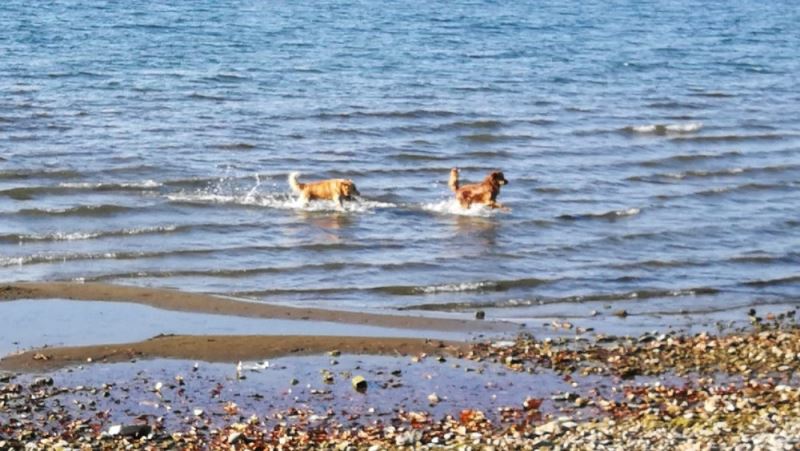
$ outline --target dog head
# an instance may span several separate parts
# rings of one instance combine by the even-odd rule
[[[347,180],[347,181],[341,184],[341,193],[342,197],[349,199],[355,196],[360,196],[360,192],[357,189],[355,185],[351,180]]]
[[[499,171],[493,171],[486,178],[491,184],[499,186],[506,185],[509,183],[504,177],[503,172]]]

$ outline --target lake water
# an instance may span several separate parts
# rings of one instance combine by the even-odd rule
[[[633,314],[694,314],[800,300],[800,13],[795,1],[633,1],[536,2],[234,1],[134,2],[5,0],[0,11],[0,281],[85,280],[220,293],[278,303],[364,310],[420,309],[428,314],[490,308],[495,316],[523,319],[545,315],[586,315],[591,309],[624,308]],[[467,181],[479,181],[489,170],[502,169],[509,182],[498,198],[513,211],[460,210],[447,187],[448,170],[457,165]],[[302,180],[336,177],[353,178],[364,198],[339,212],[328,201],[302,206],[291,197],[285,176],[299,170]]]

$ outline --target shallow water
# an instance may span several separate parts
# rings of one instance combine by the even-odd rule
[[[109,417],[99,419],[105,428],[116,423],[130,424],[137,416],[162,417],[166,427],[183,429],[208,419],[211,427],[225,425],[232,417],[225,415],[225,406],[234,402],[243,418],[257,417],[269,423],[283,421],[293,424],[303,419],[293,415],[279,419],[274,416],[295,409],[314,416],[309,422],[321,427],[332,421],[348,424],[369,424],[379,421],[389,422],[399,411],[428,411],[437,421],[447,415],[457,416],[462,409],[479,409],[494,421],[498,421],[500,407],[519,407],[528,396],[543,399],[541,413],[552,413],[565,406],[549,399],[552,395],[575,389],[558,374],[543,369],[534,374],[516,373],[500,365],[450,359],[441,364],[433,356],[413,364],[409,356],[397,357],[343,355],[334,359],[327,356],[291,357],[255,362],[242,362],[241,380],[237,375],[237,363],[210,363],[159,359],[132,363],[98,364],[47,373],[58,387],[77,388],[45,400],[47,407],[58,406],[78,414],[88,411],[105,411]],[[368,388],[364,393],[355,392],[349,380],[359,374],[367,380]],[[57,422],[47,421],[47,416],[38,411],[25,418],[50,427],[57,427]],[[601,385],[598,377],[575,377],[588,387]],[[321,368],[334,374],[333,383],[323,383]],[[440,397],[441,403],[431,407],[426,399],[434,392]],[[14,383],[28,383],[41,375],[22,375]],[[595,409],[575,413],[576,417],[589,416]],[[177,386],[176,376],[183,378],[186,386]],[[158,393],[153,388],[158,382],[164,386]],[[109,392],[110,396],[98,396],[97,392]],[[201,408],[202,419],[193,413]],[[1,412],[0,419],[7,420]]]
[[[670,2],[499,4],[487,1],[451,3],[446,12],[431,4],[327,2],[304,5],[280,2],[194,0],[177,4],[123,4],[81,1],[36,6],[15,0],[0,4],[0,50],[4,56],[0,84],[0,281],[47,280],[99,281],[231,294],[270,302],[364,310],[424,307],[425,312],[508,307],[506,317],[569,316],[607,305],[643,312],[706,312],[766,303],[795,303],[800,292],[800,219],[800,128],[797,122],[800,12],[793,2]],[[512,212],[460,211],[445,186],[449,169],[457,165],[467,181],[478,181],[489,169],[502,169],[510,183],[499,196]],[[352,177],[364,198],[340,211],[324,201],[304,207],[291,197],[285,179],[290,171],[302,171],[302,178]]]
[[[129,303],[107,302],[78,302],[60,299],[26,300],[0,303],[0,316],[4,324],[12,325],[25,324],[24,328],[3,326],[0,330],[0,357],[20,351],[47,346],[77,346],[137,342],[162,334],[199,335],[294,335],[347,336],[354,335],[353,325],[320,321],[249,318],[219,315],[168,311],[146,306]],[[406,330],[394,328],[360,325],[356,335],[366,337],[422,337],[434,339],[468,340],[477,336],[466,332],[449,332],[430,330]]]

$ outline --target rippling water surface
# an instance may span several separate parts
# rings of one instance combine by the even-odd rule
[[[6,0],[0,7],[0,281],[86,280],[222,293],[274,302],[348,309],[454,311],[498,307],[497,316],[522,319],[548,314],[579,314],[614,304],[633,313],[687,314],[769,303],[793,303],[800,294],[800,10],[793,1],[671,2],[448,2],[291,2],[238,1],[134,2],[70,1],[36,4]],[[454,165],[468,181],[478,181],[489,170],[502,168],[510,182],[499,198],[512,212],[460,211],[445,184]],[[364,198],[341,212],[322,201],[304,207],[291,198],[285,178],[290,171],[302,171],[302,178],[347,177],[356,182]]]

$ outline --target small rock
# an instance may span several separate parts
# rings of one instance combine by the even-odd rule
[[[475,319],[478,320],[484,320],[485,318],[485,312],[481,310],[478,310],[475,314]]]
[[[351,383],[354,389],[359,392],[364,392],[367,390],[367,386],[368,386],[367,382],[363,376],[358,375],[352,378]]]
[[[242,437],[242,433],[240,432],[233,432],[228,436],[227,440],[227,444],[234,444],[238,442]]]
[[[111,436],[134,437],[142,437],[148,435],[151,431],[151,427],[148,425],[114,425],[109,428],[108,433]]]

